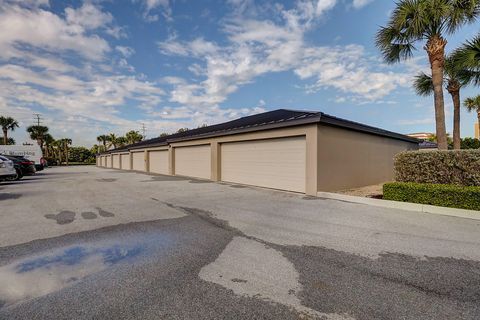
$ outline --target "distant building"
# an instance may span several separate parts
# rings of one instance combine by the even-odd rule
[[[480,139],[480,134],[479,125],[478,121],[474,126],[475,133],[475,137],[476,139]]]
[[[411,133],[406,135],[408,136],[422,140],[426,140],[430,138],[430,137],[434,135],[433,133],[423,132],[419,132],[421,133]]]

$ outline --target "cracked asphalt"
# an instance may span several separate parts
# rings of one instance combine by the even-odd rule
[[[51,168],[20,182],[0,184],[0,319],[366,319],[480,319],[480,222],[475,220],[372,207],[250,187],[208,182],[179,177],[156,176],[90,167]]]

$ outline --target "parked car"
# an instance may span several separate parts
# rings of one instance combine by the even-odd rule
[[[2,155],[4,157],[12,161],[13,161],[15,167],[17,171],[21,171],[20,172],[16,172],[19,174],[20,178],[26,175],[31,175],[35,174],[36,170],[35,163],[26,158],[22,156],[18,156]]]
[[[17,177],[17,173],[14,167],[13,161],[7,159],[7,158],[0,156],[0,181],[9,179],[13,179]]]

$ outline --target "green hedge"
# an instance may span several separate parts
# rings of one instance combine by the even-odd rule
[[[383,198],[387,200],[391,200],[431,205],[474,210],[480,210],[480,187],[472,186],[461,186],[437,184],[403,183],[401,182],[395,182],[391,183],[388,183],[383,186]]]
[[[450,184],[466,186],[480,186],[480,150],[462,150],[440,151],[409,151],[400,153],[395,158],[395,180],[399,182],[433,183],[434,184]]]

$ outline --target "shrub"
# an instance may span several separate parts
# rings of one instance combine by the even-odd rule
[[[401,182],[431,183],[438,184],[451,184],[467,186],[480,186],[480,150],[462,150],[440,151],[436,150],[428,151],[408,151],[398,154],[395,158],[395,180]]]
[[[476,210],[480,210],[480,187],[472,186],[462,186],[435,184],[406,183],[398,182],[394,182],[392,183],[388,183],[383,186],[383,198],[386,200],[391,200],[415,203],[433,205],[446,207]]]

